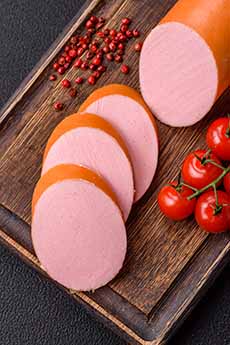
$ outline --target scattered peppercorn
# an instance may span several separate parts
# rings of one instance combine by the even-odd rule
[[[97,66],[92,63],[89,65],[90,70],[96,70]]]
[[[86,35],[80,39],[82,40],[80,41],[81,45],[85,44],[89,44],[90,42],[90,40],[88,36]]]
[[[104,53],[103,49],[98,49],[97,53],[96,54],[96,58],[101,59],[102,59]]]
[[[106,37],[104,35],[104,32],[102,31],[98,31],[97,34],[98,37],[102,38]]]
[[[71,49],[68,53],[69,56],[73,58],[75,58],[77,55],[77,50],[75,49]]]
[[[100,22],[96,24],[96,29],[99,29],[103,27],[104,25],[104,23],[102,22]]]
[[[67,55],[65,59],[66,62],[70,63],[72,61],[72,57],[69,55]]]
[[[94,53],[90,51],[88,51],[86,55],[86,59],[89,60],[91,60],[94,55]]]
[[[81,67],[83,61],[81,60],[83,59],[77,59],[74,64],[74,67],[79,68]]]
[[[98,71],[94,71],[92,75],[94,77],[97,79],[101,76],[100,72],[97,70]]]
[[[88,82],[90,85],[94,85],[99,77],[106,71],[107,67],[108,66],[102,65],[104,56],[108,62],[114,61],[117,63],[122,63],[126,48],[126,42],[128,43],[131,38],[136,38],[140,36],[140,31],[137,29],[130,29],[131,19],[126,17],[122,19],[119,28],[110,28],[101,29],[105,23],[105,19],[102,17],[98,18],[92,14],[85,24],[86,31],[83,35],[76,34],[72,36],[53,65],[53,69],[61,75],[67,71],[71,65],[76,68],[80,68],[85,71],[88,68],[94,72],[88,77]],[[69,88],[69,94],[71,97],[75,97],[77,93],[77,88],[71,87],[71,81],[65,78],[61,82],[63,87]],[[122,64],[120,67],[121,72],[125,74],[129,73],[130,69],[128,65]],[[143,43],[141,42],[136,42],[133,49],[137,52],[141,51]],[[54,104],[55,110],[62,110],[64,105],[59,101]],[[77,84],[82,84],[84,80],[83,77],[78,76],[74,81]],[[51,74],[48,79],[52,81],[57,79],[56,74]],[[84,61],[80,58],[84,53]],[[78,58],[74,61],[77,56]]]
[[[57,70],[60,75],[64,74],[65,73],[65,69],[64,66],[62,66],[57,69],[59,70]]]
[[[103,52],[107,54],[108,52],[109,54],[110,50],[109,45],[108,47],[107,45],[103,47]]]
[[[120,42],[125,42],[126,40],[126,36],[123,34],[121,32],[119,36],[118,34],[118,38]]]
[[[89,66],[87,61],[83,61],[81,65],[81,69],[83,70],[87,70],[89,67]]]
[[[59,65],[64,65],[65,63],[65,57],[60,57],[58,61]]]
[[[121,72],[125,74],[128,74],[129,72],[129,66],[124,64],[121,66]]]
[[[135,29],[132,31],[133,37],[135,37],[136,38],[140,36],[140,34],[139,30]]]
[[[77,94],[77,89],[75,88],[71,88],[69,92],[69,94],[73,99]]]
[[[65,68],[66,71],[69,67],[70,65],[70,63],[66,62],[63,67]]]
[[[113,61],[114,59],[114,57],[112,53],[108,53],[107,55],[106,53],[106,57],[108,61]]]
[[[75,79],[75,83],[80,84],[82,84],[84,80],[83,77],[78,77]]]
[[[123,18],[122,20],[122,24],[129,25],[131,23],[131,19],[126,17],[127,18]]]
[[[93,44],[91,45],[96,45],[98,48],[99,43],[100,45],[100,40],[97,38],[95,38],[91,43]]]
[[[92,60],[92,64],[97,65],[95,66],[99,66],[101,63],[101,58],[97,57],[96,57]]]
[[[66,88],[69,88],[71,86],[71,82],[67,79],[63,79],[62,82],[62,86]]]
[[[84,53],[84,49],[81,47],[79,48],[78,48],[77,52],[77,56],[79,56],[79,57]]]
[[[119,43],[118,46],[119,51],[120,50],[124,50],[125,47],[123,43]]]
[[[134,47],[135,51],[140,52],[142,48],[142,44],[143,46],[142,42],[137,42],[139,43],[136,43]]]
[[[89,75],[88,82],[89,84],[94,85],[96,83],[96,79],[95,76],[91,75],[90,77]]]
[[[109,45],[109,49],[113,52],[117,51],[116,50],[116,44],[113,42],[112,41]]]
[[[91,52],[96,53],[98,48],[96,44],[92,44],[90,47]]]
[[[128,30],[128,26],[124,24],[122,24],[120,28],[120,30],[123,34],[124,33]]]
[[[125,32],[126,36],[126,37],[131,38],[133,37],[133,32],[130,30],[128,30]]]
[[[105,29],[104,32],[104,36],[108,36],[110,33],[109,29]]]
[[[101,73],[104,73],[106,71],[107,67],[103,65],[99,66],[97,70]]]
[[[78,41],[78,37],[77,36],[73,36],[73,38],[72,36],[70,40],[71,44],[76,44]]]
[[[63,108],[63,103],[62,103],[58,101],[54,103],[54,109],[57,111],[61,111]]]
[[[70,46],[67,45],[67,47],[66,45],[64,49],[66,53],[67,52],[71,49]]]
[[[118,55],[116,55],[114,59],[117,63],[121,63],[123,60],[122,56]]]
[[[118,43],[119,43],[119,35],[117,35],[117,36],[113,38],[113,42]]]
[[[124,53],[124,51],[120,49],[117,50],[117,55],[118,55],[122,56]]]
[[[49,76],[49,80],[51,81],[55,81],[57,79],[56,75],[53,74]]]
[[[107,45],[108,44],[111,42],[111,39],[108,37],[105,37],[104,41]]]
[[[111,35],[109,36],[115,37],[117,33],[118,32],[114,29],[111,29],[109,33]]]
[[[53,64],[53,68],[54,70],[58,70],[60,66],[59,65],[57,62]]]
[[[94,23],[90,20],[88,20],[85,25],[86,28],[88,29],[93,27],[94,25]]]
[[[89,28],[87,31],[87,37],[91,37],[96,31],[95,28]]]
[[[88,48],[88,44],[87,43],[83,43],[81,47],[82,47],[82,49],[86,50]]]

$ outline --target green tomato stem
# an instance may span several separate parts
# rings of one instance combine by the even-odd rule
[[[218,198],[216,186],[214,183],[213,187],[215,198],[217,208],[219,206],[218,199]]]
[[[183,182],[179,183],[183,186],[184,186],[194,191],[195,192],[199,191],[198,190],[198,189],[186,183]]]
[[[209,163],[223,170],[225,170],[225,168],[221,165],[210,159],[206,159],[205,163],[204,164],[204,165],[208,163]]]
[[[217,189],[215,184],[214,183],[213,187],[215,198],[215,208],[213,212],[214,215],[216,215],[220,213],[222,211],[223,205],[220,205],[218,199]]]
[[[202,188],[201,189],[196,191],[195,193],[188,197],[188,200],[192,200],[192,199],[197,197],[204,192],[210,188],[215,188],[219,181],[220,182],[230,171],[230,166],[226,167],[228,168],[225,168],[221,174],[216,179],[206,186]]]

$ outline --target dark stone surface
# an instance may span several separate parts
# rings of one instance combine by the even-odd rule
[[[0,247],[0,345],[71,345],[75,344],[84,345],[125,345],[124,342],[90,316],[80,307],[61,291],[24,264],[20,260],[9,253],[7,249]],[[0,106],[3,105],[40,58],[64,27],[76,13],[84,1],[70,0],[55,1],[51,0],[0,0]],[[230,310],[230,290],[229,267],[227,267],[211,289],[203,299],[169,344],[174,345],[230,345],[230,330],[229,326]]]

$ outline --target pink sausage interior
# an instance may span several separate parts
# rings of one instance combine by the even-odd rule
[[[117,94],[105,96],[101,98],[89,105],[85,112],[93,113],[99,115],[112,124],[115,129],[119,132],[125,142],[130,154],[134,171],[135,191],[135,202],[142,197],[150,185],[156,170],[158,159],[158,140],[156,131],[149,116],[141,105],[129,97]]]
[[[98,129],[85,127],[81,127],[67,132],[58,139],[51,147],[43,165],[42,174],[54,166],[61,164],[73,164],[85,166],[101,175],[112,188],[116,195],[126,220],[130,212],[132,206],[134,194],[134,188],[132,168],[130,163],[127,157],[118,143],[114,138],[103,131]]]
[[[140,60],[140,84],[142,94],[146,102],[159,120],[168,125],[178,127],[192,125],[205,116],[212,106],[215,100],[218,86],[218,72],[214,57],[209,47],[203,39],[194,31],[188,27],[182,24],[174,22],[158,25],[148,36],[144,43]]]
[[[122,266],[126,252],[126,232],[120,211],[116,204],[103,192],[94,185],[88,182],[81,180],[65,180],[49,187],[42,195],[36,204],[35,211],[32,223],[32,237],[35,250],[38,257],[42,265],[50,276],[59,283],[70,289],[86,291],[98,288],[108,283],[118,273]]]

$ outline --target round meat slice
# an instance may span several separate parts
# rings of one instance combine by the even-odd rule
[[[126,220],[130,212],[132,206],[134,195],[134,187],[132,167],[130,161],[128,151],[120,136],[108,122],[98,116],[91,114],[79,115],[81,114],[74,114],[63,120],[56,128],[48,141],[44,156],[42,174],[43,174],[53,167],[60,164],[73,164],[85,166],[102,176],[111,187],[116,195],[120,206],[123,212],[124,218]]]
[[[142,94],[145,100],[159,120],[168,125],[175,127],[190,126],[202,119],[210,109],[215,101],[216,97],[218,81],[218,71],[211,51],[203,39],[194,31],[182,24],[176,23],[168,23],[157,26],[149,35],[143,45],[140,61],[140,82]]]
[[[203,118],[211,108],[216,100],[229,85],[230,67],[230,44],[226,43],[230,41],[230,27],[229,22],[230,4],[228,0],[179,0],[147,37],[142,48],[140,59],[140,87],[144,99],[159,120],[168,125],[176,127],[189,126],[194,124]]]
[[[139,200],[144,194],[150,185],[154,176],[157,167],[158,159],[158,140],[156,124],[151,113],[139,93],[133,89],[125,85],[111,84],[96,90],[91,94],[81,106],[79,110],[81,112],[91,112],[99,115],[110,122],[113,126],[120,134],[124,140],[130,154],[134,172],[135,196],[135,201]]]
[[[71,290],[85,291],[94,290],[106,284],[113,279],[122,267],[126,252],[127,244],[126,231],[121,212],[116,201],[115,195],[103,179],[93,172],[85,168],[72,165],[60,165],[49,170],[39,181],[34,192],[32,206],[32,237],[34,248],[40,262],[50,277]]]

